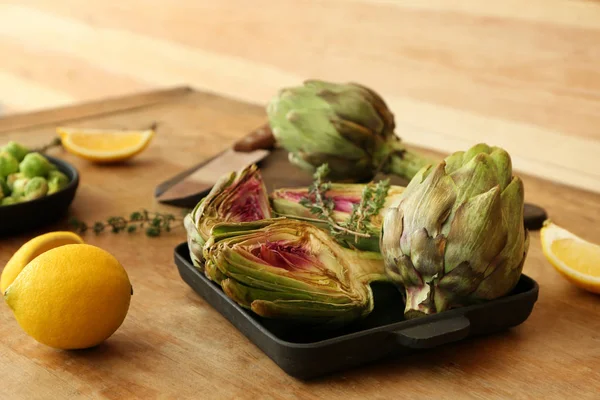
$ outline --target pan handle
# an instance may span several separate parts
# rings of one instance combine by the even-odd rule
[[[435,347],[444,344],[461,340],[467,337],[470,331],[470,320],[463,315],[454,317],[443,319],[420,325],[415,326],[392,332],[396,337],[397,341],[403,346],[415,349],[423,349]]]

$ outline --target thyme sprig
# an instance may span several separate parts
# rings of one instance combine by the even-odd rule
[[[164,232],[169,232],[176,227],[181,226],[182,219],[167,213],[151,212],[144,209],[131,213],[128,218],[117,216],[110,217],[103,221],[97,221],[90,225],[74,217],[70,219],[69,223],[75,232],[82,234],[90,230],[97,234],[107,231],[114,233],[126,232],[133,233],[143,230],[147,236],[152,237],[160,236]]]
[[[362,192],[360,204],[354,204],[352,212],[348,220],[344,225],[348,229],[360,232],[366,230],[365,224],[378,214],[383,207],[390,187],[389,178],[375,183],[372,182],[366,185]]]
[[[342,234],[350,234],[354,236],[356,241],[360,237],[368,238],[372,236],[367,232],[366,223],[370,221],[372,217],[378,215],[384,205],[390,186],[388,178],[377,183],[372,182],[366,185],[361,196],[361,200],[359,204],[354,204],[351,214],[347,221],[337,223],[333,217],[333,213],[335,208],[335,201],[331,198],[327,197],[327,193],[331,188],[331,182],[325,180],[330,171],[328,164],[324,164],[317,168],[313,176],[313,182],[309,187],[308,194],[300,200],[300,204],[309,209],[312,214],[316,216],[320,221],[324,221],[329,225],[332,236],[336,237]]]
[[[333,218],[333,213],[335,205],[334,201],[331,199],[326,197],[326,192],[331,189],[331,182],[325,182],[325,179],[330,171],[328,164],[324,164],[318,167],[313,175],[313,182],[308,189],[308,195],[300,200],[301,205],[309,209],[311,213],[328,222],[332,226],[336,226],[337,224]],[[338,226],[341,230],[344,227]]]
[[[45,153],[50,149],[56,147],[61,147],[62,145],[61,138],[59,137],[55,137],[51,141],[44,145],[37,148],[32,149],[31,151],[34,152]]]

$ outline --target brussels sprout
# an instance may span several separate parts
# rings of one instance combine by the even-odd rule
[[[19,163],[16,158],[13,157],[10,153],[4,152],[0,152],[0,177],[5,178],[9,175],[18,171],[19,169]]]
[[[24,176],[28,178],[39,177],[46,177],[50,171],[55,169],[56,167],[52,164],[42,155],[38,153],[28,153],[25,157],[19,166],[20,172],[24,174]]]
[[[15,179],[12,185],[12,194],[17,196],[21,196],[24,192],[26,186],[30,179],[26,178]]]
[[[34,177],[27,182],[24,188],[23,195],[23,200],[27,201],[32,200],[46,196],[48,192],[48,183],[44,178],[40,177]]]
[[[0,205],[3,206],[15,204],[20,202],[18,198],[13,196],[3,198],[0,202]]]
[[[20,179],[24,179],[26,177],[21,173],[12,173],[14,174],[10,174],[6,179],[6,182],[8,186],[8,187],[12,192],[13,188],[14,182]]]
[[[52,194],[57,192],[61,190],[67,186],[69,182],[69,178],[63,173],[59,171],[50,171],[48,175],[48,194]]]
[[[6,196],[9,196],[11,192],[11,191],[7,183],[4,179],[0,178],[0,199]]]
[[[29,149],[18,143],[13,141],[11,141],[1,149],[0,150],[1,151],[6,152],[10,154],[19,162],[21,162],[28,153],[30,152]]]

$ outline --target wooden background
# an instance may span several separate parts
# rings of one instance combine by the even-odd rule
[[[398,134],[409,143],[449,152],[483,141],[508,148],[519,170],[600,193],[600,3],[592,1],[558,0],[455,1],[347,0],[116,0],[10,0],[0,2],[0,105],[6,112],[21,112],[182,84],[263,105],[281,86],[294,85],[309,77],[340,81],[355,80],[375,88],[387,99],[397,118]]]

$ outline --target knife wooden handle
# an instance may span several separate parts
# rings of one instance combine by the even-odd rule
[[[251,152],[255,150],[260,149],[271,150],[275,145],[275,139],[270,128],[268,123],[254,130],[249,134],[234,144],[233,149],[238,152]]]

